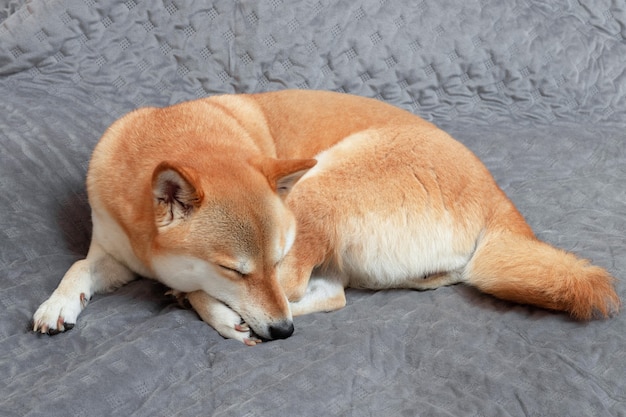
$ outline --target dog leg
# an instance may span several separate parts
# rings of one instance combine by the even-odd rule
[[[338,276],[314,276],[310,279],[304,296],[297,301],[289,303],[293,317],[316,312],[329,312],[343,308],[346,304],[344,285],[344,280]]]
[[[223,303],[209,295],[203,291],[194,291],[186,295],[188,300],[201,319],[215,329],[219,334],[225,338],[237,340],[250,346],[253,346],[262,341],[253,336],[248,325],[242,322],[241,316]]]
[[[432,290],[444,286],[452,285],[463,282],[464,280],[461,272],[457,271],[451,271],[449,272],[433,274],[422,278],[414,279],[409,280],[399,285],[398,288],[405,288],[414,289],[420,291]]]
[[[92,241],[87,258],[76,262],[69,268],[56,289],[48,299],[38,308],[33,317],[33,331],[53,335],[73,328],[80,313],[88,303],[94,293],[99,292],[108,292],[134,279],[135,275],[127,268],[102,249],[97,243]]]
[[[323,243],[323,239],[316,229],[312,231],[303,228],[298,231],[294,244],[281,263],[277,272],[279,282],[285,294],[290,302],[295,302],[304,297],[307,292],[315,267],[324,261],[327,245]]]

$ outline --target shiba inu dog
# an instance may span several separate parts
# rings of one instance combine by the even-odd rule
[[[583,320],[617,313],[620,303],[609,272],[538,240],[520,214],[475,155],[443,131],[412,114],[379,101],[339,93],[292,90],[251,95],[225,95],[182,103],[168,108],[141,108],[117,120],[105,133],[93,152],[86,183],[93,218],[93,237],[87,257],[73,264],[49,299],[34,313],[34,331],[53,334],[71,328],[92,294],[112,290],[139,275],[159,280],[187,299],[202,318],[224,336],[252,345],[263,339],[287,338],[294,332],[293,315],[339,309],[345,305],[344,287],[433,289],[443,285],[466,283],[498,298],[564,312]]]

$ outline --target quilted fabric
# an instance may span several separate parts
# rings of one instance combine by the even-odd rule
[[[0,326],[0,414],[4,416],[160,415],[201,416],[366,416],[448,415],[463,416],[626,416],[626,318],[622,315],[607,321],[576,323],[562,315],[499,301],[462,285],[421,293],[399,290],[380,292],[348,290],[348,306],[339,312],[298,317],[294,337],[251,348],[222,338],[191,311],[179,308],[160,284],[140,279],[111,294],[95,296],[72,331],[52,338],[29,332],[29,321],[37,306],[48,297],[72,262],[86,255],[91,229],[84,179],[91,150],[106,127],[117,118],[138,106],[162,106],[207,95],[298,88],[335,90],[377,98],[409,110],[444,127],[483,160],[541,238],[594,261],[622,279],[626,274],[626,144],[626,7],[621,1],[455,0],[256,1],[205,0],[36,0],[0,2],[0,304],[4,313]],[[626,293],[621,280],[617,288],[623,299]]]

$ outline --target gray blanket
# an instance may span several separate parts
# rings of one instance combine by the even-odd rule
[[[0,416],[626,416],[626,314],[609,320],[578,323],[563,315],[500,301],[461,285],[421,293],[402,290],[379,292],[348,290],[347,306],[339,312],[298,317],[294,336],[251,348],[222,338],[191,311],[178,307],[159,283],[140,279],[111,294],[95,296],[72,331],[53,337],[36,335],[28,330],[33,311],[48,297],[72,262],[86,255],[91,227],[84,180],[90,153],[105,128],[115,119],[138,106],[164,105],[220,93],[254,92],[292,88],[327,89],[378,98],[409,110],[442,126],[481,157],[542,239],[594,261],[620,278],[626,277],[626,11],[623,1],[512,0],[362,0],[352,1],[230,0],[31,0],[0,3],[0,35],[0,309]],[[617,289],[624,299],[626,290],[621,280]]]

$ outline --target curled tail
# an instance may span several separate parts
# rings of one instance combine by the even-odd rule
[[[607,317],[618,312],[620,305],[620,300],[614,289],[614,279],[607,271],[569,253],[538,240],[532,234],[519,233],[509,230],[487,230],[479,241],[476,250],[465,271],[465,281],[484,292],[506,300],[533,305],[548,309],[568,312],[573,318],[587,320],[597,316]]]

